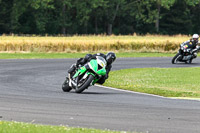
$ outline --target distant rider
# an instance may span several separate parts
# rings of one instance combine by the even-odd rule
[[[198,42],[199,36],[198,34],[193,34],[192,38],[189,40],[181,44],[181,46],[187,45],[189,49],[190,47],[192,49],[191,52],[191,54],[194,56],[191,58],[196,58],[197,57],[197,53],[200,49],[199,45],[198,47],[199,40]]]
[[[70,69],[69,68],[68,73],[72,74],[79,66],[79,65],[82,66],[84,65],[92,59],[96,59],[97,56],[100,56],[104,58],[107,62],[106,71],[106,75],[101,77],[98,81],[97,83],[102,84],[103,84],[108,77],[108,75],[112,67],[112,63],[115,61],[116,57],[115,53],[111,52],[107,53],[106,55],[102,53],[98,53],[93,55],[92,54],[88,54],[83,58],[78,59],[76,64],[72,65]]]

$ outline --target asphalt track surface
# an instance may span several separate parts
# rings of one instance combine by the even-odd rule
[[[2,59],[0,62],[0,120],[10,120],[37,123],[41,124],[60,125],[66,125],[76,127],[81,127],[116,130],[123,131],[134,131],[147,133],[200,133],[200,101],[190,100],[183,100],[173,99],[149,95],[127,92],[105,88],[95,86],[88,89],[81,94],[77,94],[73,91],[69,93],[62,92],[61,87],[67,73],[67,69],[77,60],[75,59],[7,59]],[[116,70],[130,68],[161,67],[200,67],[200,59],[196,59],[193,64],[187,64],[171,65],[171,58],[118,58],[114,64],[112,70]]]

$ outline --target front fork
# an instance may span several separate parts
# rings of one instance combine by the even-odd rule
[[[72,83],[75,87],[76,85],[76,89],[78,86],[79,76],[77,76],[76,80],[76,84],[71,78],[71,74],[69,72],[68,76],[69,80],[69,86],[73,88]],[[95,74],[94,74],[90,72],[85,73],[89,76],[90,75],[94,75],[92,76],[96,77]],[[99,79],[95,79],[92,83],[91,85],[94,85],[98,80]]]
[[[69,72],[68,76],[69,82],[69,86],[72,87],[72,85],[71,74]]]

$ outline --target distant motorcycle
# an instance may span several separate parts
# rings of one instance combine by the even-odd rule
[[[90,86],[95,84],[102,76],[106,75],[106,67],[107,63],[105,59],[103,57],[99,56],[98,55],[96,59],[89,60],[91,61],[89,62],[83,66],[81,66],[72,73],[72,75],[69,74],[65,81],[64,82],[62,86],[62,90],[65,92],[68,92],[74,89],[76,93],[80,93],[82,92]]]
[[[192,49],[187,47],[189,46],[187,45],[180,45],[180,48],[177,54],[173,57],[172,62],[172,64],[175,64],[179,62],[185,62],[186,63],[191,64],[193,59]]]

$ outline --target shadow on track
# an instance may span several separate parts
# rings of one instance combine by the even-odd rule
[[[176,64],[172,64],[175,65],[182,65],[183,67],[183,65],[188,67],[191,66],[200,66],[200,63],[193,63],[189,64],[182,62],[180,62]]]
[[[71,93],[76,94],[89,95],[111,95],[120,94],[120,91],[119,93],[107,92],[88,92],[76,93],[72,91],[73,92],[68,92]]]

